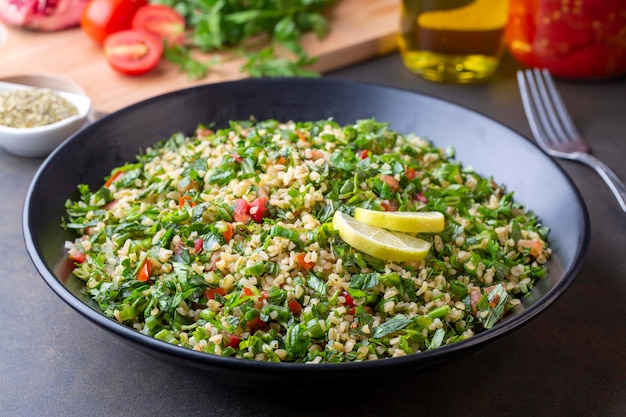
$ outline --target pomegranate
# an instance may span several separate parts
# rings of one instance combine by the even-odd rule
[[[76,26],[79,24],[81,13],[88,0],[0,0],[0,20],[10,25],[36,30],[45,31],[54,31]]]

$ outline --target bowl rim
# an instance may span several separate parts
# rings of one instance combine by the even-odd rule
[[[577,187],[563,168],[533,142],[516,130],[480,112],[450,101],[428,94],[397,87],[362,81],[326,78],[311,79],[246,79],[193,86],[158,95],[132,104],[105,116],[84,129],[96,129],[99,124],[118,114],[130,112],[137,108],[165,97],[183,94],[196,89],[210,88],[217,85],[267,83],[275,83],[277,88],[300,83],[325,83],[354,88],[380,89],[418,95],[477,115],[509,131],[514,135],[529,142],[536,150],[548,158],[553,167],[558,170],[569,185],[581,212],[581,238],[577,243],[576,258],[567,269],[563,269],[561,279],[540,298],[541,302],[535,302],[519,314],[513,315],[498,323],[492,328],[456,343],[404,356],[372,361],[310,364],[287,362],[276,363],[255,361],[209,354],[170,344],[138,332],[102,314],[78,298],[67,289],[43,260],[30,229],[30,203],[38,181],[46,174],[46,170],[56,154],[73,140],[73,136],[50,154],[37,171],[27,192],[22,219],[24,236],[27,251],[38,272],[50,288],[65,302],[84,317],[103,328],[125,339],[156,352],[197,364],[232,370],[254,370],[282,375],[318,375],[337,371],[351,373],[359,373],[386,368],[393,364],[394,368],[418,362],[428,362],[439,357],[452,357],[457,354],[482,348],[528,323],[553,304],[572,284],[584,264],[588,251],[590,236],[590,223],[587,208]]]
[[[91,109],[91,99],[87,96],[83,94],[69,92],[47,87],[41,87],[4,81],[0,80],[0,93],[11,91],[43,89],[51,91],[69,101],[78,109],[78,114],[71,116],[50,124],[25,128],[18,128],[2,125],[0,123],[0,134],[21,135],[29,135],[48,132],[53,130],[62,128],[76,122],[87,118]]]

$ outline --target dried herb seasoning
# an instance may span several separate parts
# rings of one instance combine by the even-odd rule
[[[41,88],[29,89],[0,92],[0,125],[15,128],[30,128],[48,125],[60,121],[78,114],[78,110],[75,105],[60,95],[49,89]]]

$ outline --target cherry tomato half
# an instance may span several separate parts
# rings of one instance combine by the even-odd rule
[[[81,28],[86,34],[99,44],[103,44],[105,38],[111,34],[123,30],[130,29],[133,17],[139,8],[147,4],[147,0],[90,0],[83,10],[80,21]]]
[[[128,75],[141,75],[153,69],[159,61],[163,52],[163,47],[161,41],[148,32],[131,29],[114,33],[106,37],[104,43],[104,52],[110,66],[119,72]]]
[[[182,45],[185,37],[185,18],[173,8],[163,5],[146,5],[137,10],[132,21],[132,28],[144,30],[149,32],[164,40],[169,45]]]

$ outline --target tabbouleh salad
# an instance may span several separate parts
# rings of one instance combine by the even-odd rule
[[[370,119],[343,126],[331,120],[283,123],[275,120],[230,122],[230,127],[216,130],[200,125],[190,138],[179,132],[139,154],[136,161],[114,169],[104,185],[95,191],[79,184],[80,196],[74,201],[68,200],[62,226],[75,231],[79,237],[65,245],[76,266],[72,273],[85,283],[84,292],[110,317],[142,333],[173,344],[207,353],[260,361],[325,363],[373,360],[411,354],[458,342],[492,327],[530,291],[535,281],[545,275],[550,250],[546,242],[548,231],[532,212],[522,207],[504,187],[455,161],[452,150],[440,150],[421,137],[396,133],[385,123]],[[432,245],[426,260],[398,263],[375,258],[346,245],[331,224],[336,210],[352,215],[356,207],[385,211],[437,211],[446,215],[443,232],[417,234]]]

